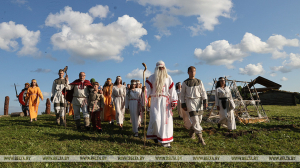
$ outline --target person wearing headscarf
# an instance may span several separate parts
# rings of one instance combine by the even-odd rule
[[[34,79],[33,79],[29,88],[28,89],[25,100],[25,104],[27,104],[28,102],[29,107],[30,121],[31,123],[34,118],[35,120],[36,122],[37,120],[38,109],[39,103],[39,99],[40,97],[43,102],[43,96],[41,91],[39,87],[38,86],[37,81]]]
[[[125,112],[125,107],[126,89],[126,85],[122,85],[122,80],[121,76],[117,76],[115,81],[114,84],[112,91],[112,105],[114,102],[116,114],[117,125],[118,124],[120,128],[120,130],[123,130],[123,124]]]
[[[236,129],[236,125],[234,113],[235,104],[232,97],[230,89],[226,86],[226,82],[224,78],[222,77],[220,77],[218,83],[217,81],[215,96],[215,105],[216,105],[219,112],[220,119],[218,123],[218,127],[220,128],[221,124],[225,124],[229,130],[233,130]]]

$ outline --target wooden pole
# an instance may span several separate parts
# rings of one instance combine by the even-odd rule
[[[51,99],[47,98],[46,105],[46,111],[45,109],[46,114],[50,114],[51,106],[50,100]]]
[[[146,98],[147,98],[145,93],[146,91],[146,90],[144,87],[144,147],[145,149],[146,139],[146,114],[147,116],[146,109]],[[145,87],[145,72],[147,69],[147,67],[145,63],[142,63],[142,64],[145,68],[143,72],[143,86]]]
[[[4,110],[4,115],[8,115],[9,107],[9,96],[7,96],[5,97]]]

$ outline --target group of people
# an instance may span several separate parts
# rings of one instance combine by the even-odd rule
[[[185,128],[189,129],[189,134],[190,138],[195,139],[197,134],[198,142],[206,146],[202,133],[201,123],[204,109],[208,108],[208,98],[203,84],[200,79],[195,78],[196,72],[196,68],[191,65],[188,69],[188,78],[183,82],[178,82],[175,87],[171,76],[168,75],[164,61],[158,61],[156,65],[154,74],[147,78],[143,88],[139,80],[132,79],[129,85],[122,82],[121,76],[117,76],[114,83],[109,77],[101,89],[98,82],[93,79],[89,81],[85,79],[85,73],[80,71],[78,79],[69,84],[68,77],[62,69],[58,72],[59,78],[54,80],[51,95],[51,101],[54,105],[57,124],[65,124],[66,110],[67,102],[71,102],[74,113],[74,119],[78,130],[81,130],[80,121],[80,110],[82,111],[84,122],[84,127],[89,130],[91,120],[93,128],[102,132],[101,121],[109,121],[113,126],[115,119],[121,131],[123,126],[125,111],[130,111],[130,121],[132,124],[132,129],[134,136],[138,136],[138,128],[142,125],[144,117],[144,111],[149,111],[150,119],[147,132],[147,139],[153,139],[155,143],[159,143],[165,147],[171,147],[170,143],[173,141],[173,115],[172,110],[177,106],[179,116],[183,119]],[[236,129],[234,113],[235,104],[232,98],[230,89],[226,85],[225,79],[220,77],[216,86],[215,97],[215,104],[219,110],[220,120],[218,124],[219,129],[221,125],[226,127],[230,130]],[[29,109],[30,118],[36,120],[39,101],[39,96],[43,101],[43,96],[35,80],[33,80],[27,92],[25,99]]]

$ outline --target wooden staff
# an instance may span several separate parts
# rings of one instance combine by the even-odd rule
[[[67,82],[66,80],[65,85],[65,92],[64,90],[65,94],[65,107],[64,122],[64,126],[66,129],[66,120],[67,106],[68,105],[66,96]],[[66,77],[67,75],[68,66],[67,66],[62,70],[66,73]]]
[[[145,109],[144,114],[144,146],[145,148],[146,140],[146,101],[145,86],[145,72],[147,69],[147,67],[145,63],[142,63],[142,64],[145,68],[143,72],[143,78],[144,92],[144,111]]]

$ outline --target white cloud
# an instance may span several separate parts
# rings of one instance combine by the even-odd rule
[[[136,68],[138,69],[135,69],[131,72],[126,75],[126,78],[133,79],[143,79],[143,74],[144,70],[142,69]],[[153,74],[148,70],[146,70],[145,73],[145,78],[150,76],[151,75]]]
[[[295,69],[300,69],[300,54],[298,54],[290,53],[289,58],[289,60],[287,60],[283,61],[282,66],[275,66],[270,68],[274,71],[279,71],[283,73],[285,73],[290,72]]]
[[[264,71],[263,67],[261,63],[256,64],[258,65],[253,64],[249,64],[244,68],[239,68],[239,73],[243,75],[248,75],[250,76],[262,74],[264,73]]]
[[[170,75],[178,75],[183,74],[183,71],[179,70],[173,70],[167,69],[167,73]]]
[[[160,41],[161,37],[160,35],[154,35],[157,40]]]
[[[287,81],[289,79],[285,77],[283,77],[282,76],[281,81]]]
[[[287,39],[280,35],[276,35],[270,36],[267,42],[262,42],[260,38],[250,33],[246,32],[243,38],[240,43],[236,44],[231,44],[226,40],[221,40],[215,41],[211,43],[205,49],[197,48],[195,49],[194,54],[198,59],[203,61],[207,64],[212,65],[224,65],[228,68],[233,68],[232,64],[236,61],[241,61],[252,53],[260,53],[262,54],[267,53],[271,53],[274,59],[287,57],[287,53],[281,51],[284,46],[291,46],[295,47],[299,46],[299,39]],[[283,42],[278,42],[280,38]]]
[[[233,6],[231,0],[187,0],[186,1],[180,0],[132,0],[137,2],[141,5],[146,6],[151,5],[149,6],[159,7],[162,14],[171,16],[173,17],[182,16],[188,17],[191,16],[197,16],[197,22],[195,22],[195,26],[196,27],[192,26],[188,27],[192,30],[192,35],[197,35],[201,32],[207,30],[212,31],[216,25],[220,24],[218,17],[231,18],[230,14]],[[163,25],[167,28],[167,27],[175,25],[165,25],[164,23],[154,25],[158,28]],[[147,7],[146,14],[150,14],[155,12],[152,12],[151,8]],[[157,14],[156,17],[157,17],[161,14]]]
[[[270,73],[270,76],[274,77],[278,74],[275,73]]]
[[[71,7],[66,6],[65,8],[58,13],[54,14],[49,14],[45,22],[46,27],[47,26],[58,28],[60,32],[55,34],[51,37],[51,41],[55,49],[66,50],[70,53],[71,57],[70,59],[78,63],[84,63],[84,59],[90,59],[100,61],[111,60],[122,61],[123,59],[121,53],[126,46],[132,45],[140,51],[145,51],[149,47],[147,43],[141,39],[143,35],[147,35],[147,30],[142,27],[143,25],[134,18],[127,15],[118,18],[118,20],[107,25],[100,23],[93,23],[94,19],[89,13],[82,13],[77,11],[73,11]]]
[[[19,44],[16,40],[20,38],[23,46],[22,47],[22,48],[16,53],[21,56],[27,55],[34,56],[36,57],[41,56],[41,52],[36,46],[40,39],[40,32],[39,30],[35,32],[33,31],[28,30],[23,24],[15,24],[15,22],[11,21],[7,22],[4,22],[0,23],[0,48],[7,51],[17,51],[19,48]]]
[[[16,4],[23,5],[29,1],[25,0],[11,0],[11,2]]]
[[[42,92],[44,99],[48,97],[50,97],[51,93],[49,92]]]
[[[164,14],[157,14],[156,17],[155,17],[150,21],[154,22],[153,25],[158,28],[159,32],[161,35],[165,35],[167,36],[171,35],[170,31],[166,28],[178,25],[182,24],[181,23],[178,19],[178,18],[175,17],[170,15]]]
[[[51,69],[45,69],[39,68],[33,71],[29,71],[32,72],[43,73],[47,73],[51,72]]]
[[[109,13],[109,7],[106,5],[107,6],[97,5],[93,7],[89,10],[89,13],[94,17],[98,17],[102,19],[102,18],[106,18],[108,13]]]

